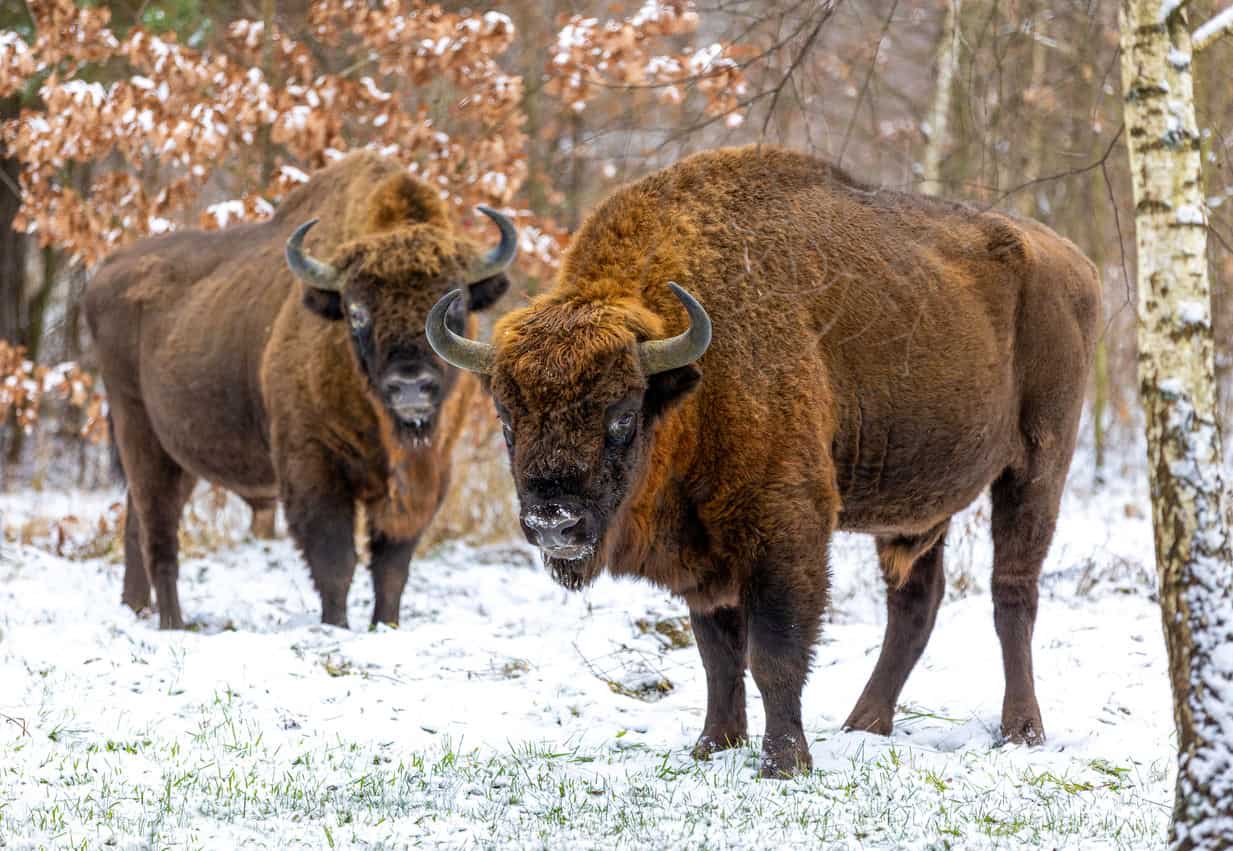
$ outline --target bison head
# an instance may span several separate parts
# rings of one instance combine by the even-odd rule
[[[605,563],[605,535],[641,476],[655,463],[653,433],[661,415],[696,385],[702,375],[694,364],[710,344],[710,318],[696,300],[676,284],[669,284],[691,322],[684,332],[668,339],[655,339],[664,331],[661,318],[633,299],[593,300],[551,295],[501,320],[492,346],[462,337],[449,327],[447,318],[461,294],[453,291],[434,307],[428,318],[427,339],[441,357],[456,366],[485,374],[503,427],[521,507],[521,524],[528,540],[539,547],[555,579],[568,588],[579,588],[593,580]]]
[[[515,257],[518,236],[512,223],[498,212],[482,206],[478,209],[500,228],[500,242],[484,254],[454,234],[442,206],[426,221],[402,221],[396,226],[375,230],[341,245],[328,263],[306,253],[302,244],[315,219],[299,227],[287,242],[286,256],[289,267],[306,285],[304,304],[323,318],[347,322],[351,345],[371,391],[390,415],[401,438],[414,445],[430,444],[441,406],[458,373],[434,354],[423,332],[428,309],[449,290],[466,294],[452,304],[443,321],[457,333],[464,333],[468,312],[491,306],[509,287],[504,271]],[[416,189],[423,184],[399,177],[404,189]]]

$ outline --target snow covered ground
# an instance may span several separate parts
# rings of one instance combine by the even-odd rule
[[[928,650],[906,688],[892,738],[839,731],[872,667],[883,631],[882,592],[868,541],[843,537],[833,547],[834,607],[803,702],[816,771],[788,782],[757,780],[757,744],[696,764],[688,754],[705,712],[705,681],[678,602],[650,587],[604,580],[584,595],[571,595],[552,584],[533,553],[518,543],[476,549],[454,546],[418,555],[397,630],[365,631],[373,596],[366,572],[359,571],[351,597],[352,632],[320,626],[312,583],[289,541],[245,541],[246,511],[230,502],[215,524],[224,531],[184,560],[180,585],[184,611],[198,628],[173,635],[119,606],[122,566],[89,541],[116,494],[0,494],[0,754],[0,847],[260,848],[315,847],[718,848],[770,847],[987,848],[1151,848],[1163,845],[1172,788],[1172,725],[1162,636],[1151,587],[1151,541],[1145,483],[1129,475],[1093,493],[1089,473],[1076,472],[1048,564],[1035,643],[1038,687],[1049,743],[1041,749],[1004,745],[997,734],[1003,680],[988,588],[990,549],[981,505],[949,539],[950,591]],[[761,701],[749,680],[751,731],[761,730]],[[78,518],[66,533],[37,522],[70,513]]]

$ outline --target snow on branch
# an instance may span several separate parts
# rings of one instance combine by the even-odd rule
[[[502,67],[516,37],[514,21],[500,12],[452,12],[429,0],[315,0],[308,9],[307,34],[346,60],[342,72],[325,67],[316,52],[275,21],[232,19],[220,27],[222,38],[199,45],[138,27],[116,34],[107,4],[84,6],[69,0],[32,1],[33,34],[0,33],[0,97],[29,86],[42,104],[0,122],[0,147],[18,154],[23,204],[14,226],[93,264],[127,241],[193,224],[212,229],[263,217],[317,169],[355,149],[366,148],[397,159],[412,173],[438,187],[442,199],[462,212],[479,203],[517,211],[519,225],[533,228],[532,274],[552,273],[567,235],[563,227],[514,203],[529,173],[524,78]],[[561,18],[547,57],[545,95],[558,101],[571,123],[589,108],[599,115],[630,102],[672,107],[690,97],[709,116],[737,127],[745,118],[747,47],[698,37],[701,19],[694,0],[640,0],[629,15]]]
[[[508,206],[527,176],[521,77],[505,73],[498,61],[516,37],[512,20],[501,13],[453,13],[420,0],[390,0],[376,6],[344,0],[321,0],[310,7],[310,29],[322,42],[352,55],[353,66],[340,74],[324,69],[314,53],[278,26],[241,19],[228,22],[223,40],[199,47],[179,42],[174,32],[156,34],[137,27],[120,37],[111,31],[108,8],[78,6],[70,0],[47,0],[32,4],[36,27],[33,39],[0,32],[0,96],[36,84],[42,105],[0,123],[0,146],[18,153],[23,205],[14,225],[93,264],[125,241],[195,223],[211,228],[268,216],[282,196],[307,180],[310,173],[353,148],[370,148],[397,159],[422,178],[436,184],[449,204],[466,210],[476,203]],[[88,186],[73,186],[66,176],[72,163],[95,163]],[[203,189],[209,184],[233,199],[204,209]]]
[[[692,0],[647,0],[633,17],[603,20],[575,14],[563,23],[555,41],[555,51],[548,65],[548,91],[563,101],[576,114],[584,111],[605,89],[653,90],[661,103],[680,104],[690,88],[705,96],[705,111],[712,115],[728,115],[730,127],[740,123],[743,116],[735,112],[748,87],[742,65],[737,61],[737,46],[717,43],[696,46],[678,53],[662,54],[657,51],[665,39],[697,33],[700,17]]]
[[[81,434],[96,443],[106,436],[106,402],[94,387],[94,379],[74,362],[66,362],[51,366],[37,364],[27,359],[24,348],[11,345],[0,339],[0,422],[7,420],[11,414],[20,430],[30,434],[39,419],[43,401],[57,397],[74,407],[81,409],[86,415]]]
[[[1233,32],[1233,6],[1229,6],[1196,29],[1192,36],[1192,46],[1194,53],[1202,50],[1224,35]]]
[[[1166,22],[1174,15],[1180,11],[1189,4],[1190,0],[1161,0],[1160,20],[1162,23]]]

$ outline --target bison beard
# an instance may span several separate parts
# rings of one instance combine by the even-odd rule
[[[460,236],[436,190],[408,175],[397,162],[362,152],[343,159],[291,193],[270,220],[215,232],[185,231],[141,241],[110,256],[90,282],[85,305],[110,399],[117,448],[129,483],[123,602],[140,611],[156,596],[161,628],[183,627],[177,591],[179,514],[198,477],[216,482],[263,509],[282,502],[290,532],[306,559],[321,598],[323,623],[347,625],[346,601],[356,562],[354,543],[357,506],[364,506],[375,595],[372,621],[396,624],[412,551],[446,493],[453,447],[478,384],[434,356],[422,333],[425,315],[443,293],[460,286],[467,294],[452,320],[461,328],[468,312],[492,305],[509,285],[502,271],[513,258],[517,237],[510,222],[482,208],[501,230],[500,244],[485,254]]]
[[[553,543],[591,533],[598,555],[582,563],[545,559],[556,581],[574,590],[601,570],[645,578],[685,598],[707,677],[707,713],[694,753],[700,758],[746,740],[744,670],[750,668],[766,708],[762,774],[781,777],[811,767],[800,702],[826,600],[828,539],[838,529],[874,535],[887,587],[887,633],[872,675],[844,727],[889,734],[899,693],[928,640],[944,589],[943,550],[948,519],[991,488],[994,621],[1004,660],[1003,733],[1014,742],[1040,743],[1044,734],[1031,671],[1039,569],[1049,545],[1074,444],[1099,320],[1100,290],[1094,268],[1071,243],[1037,223],[931,198],[864,186],[822,160],[766,145],[701,153],[616,192],[598,207],[575,236],[553,289],[498,322],[491,345],[453,339],[430,314],[427,338],[441,356],[484,375],[511,444],[511,468],[524,512],[583,505],[602,507],[584,525],[551,529]],[[714,342],[692,352],[700,368],[645,356],[714,322]],[[614,451],[614,411],[635,410],[637,429]],[[695,311],[667,282],[680,281],[705,309]]]
[[[566,560],[544,556],[544,561],[554,581],[564,588],[571,591],[579,591],[593,583],[603,567],[597,563],[594,555],[583,559]]]

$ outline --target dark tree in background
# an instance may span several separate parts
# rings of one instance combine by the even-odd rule
[[[3,286],[6,326],[23,316],[19,342],[39,340],[38,361],[90,358],[72,311],[74,281],[112,247],[150,232],[261,217],[298,181],[341,151],[366,145],[385,150],[443,186],[468,224],[474,202],[497,204],[517,217],[523,232],[520,291],[535,291],[550,279],[560,247],[588,208],[619,184],[703,148],[754,142],[779,143],[826,155],[869,182],[952,197],[1037,218],[1074,240],[1102,269],[1108,324],[1098,348],[1089,427],[1098,467],[1124,465],[1142,439],[1137,370],[1134,206],[1123,125],[1116,5],[1068,0],[902,0],[663,2],[444,3],[239,0],[148,0],[76,5],[70,0],[23,0],[3,5],[0,82],[7,118],[0,122],[0,143],[20,161],[15,182],[26,200],[13,225],[25,233],[29,280]],[[1195,68],[1197,129],[1203,161],[1218,401],[1226,419],[1233,395],[1233,185],[1228,167],[1233,111],[1227,68],[1233,67],[1233,45],[1214,39]],[[1228,6],[1228,0],[1192,0],[1191,17],[1204,21]],[[23,309],[7,308],[23,289]],[[0,217],[6,246],[13,227]],[[6,250],[5,270],[21,264]]]

